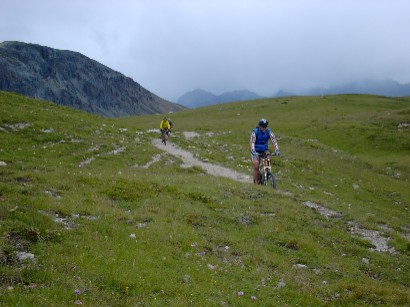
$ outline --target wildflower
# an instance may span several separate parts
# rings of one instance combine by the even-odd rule
[[[83,303],[79,300],[78,300],[74,303],[77,305],[82,305]]]
[[[76,295],[80,295],[81,293],[82,292],[78,289],[74,290],[74,292]]]
[[[256,300],[257,299],[256,296],[251,296],[252,301],[253,300]]]
[[[238,296],[243,296],[244,294],[244,292],[243,291],[239,291],[238,294]]]

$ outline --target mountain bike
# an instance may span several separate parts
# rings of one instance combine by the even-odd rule
[[[270,185],[274,188],[276,188],[276,181],[274,176],[271,171],[270,154],[263,153],[259,153],[259,184],[267,186]]]

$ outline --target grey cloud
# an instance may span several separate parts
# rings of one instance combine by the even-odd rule
[[[246,88],[262,95],[272,95],[282,88],[288,89],[311,86],[327,86],[363,78],[391,78],[401,82],[410,82],[410,42],[408,38],[410,1],[404,0],[306,0],[273,1],[263,0],[192,1],[184,0],[143,0],[103,1],[1,0],[0,5],[0,41],[15,40],[40,44],[55,48],[77,51],[132,78],[148,89],[162,97],[174,101],[187,91],[200,88],[219,94],[228,91]]]

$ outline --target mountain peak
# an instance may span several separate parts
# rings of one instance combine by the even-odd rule
[[[45,100],[108,117],[116,117],[147,114],[163,113],[182,110],[183,107],[165,100],[152,93],[130,78],[103,65],[77,52],[56,49],[39,45],[20,42],[7,41],[0,44],[0,65],[2,69],[0,79],[0,89],[19,93],[29,97]]]
[[[239,90],[235,90],[230,92],[226,92],[220,95],[216,95],[211,92],[201,89],[198,89],[188,92],[183,95],[178,99],[178,103],[188,107],[193,108],[222,103],[238,101],[249,100],[263,98],[263,97],[257,94],[246,89]]]

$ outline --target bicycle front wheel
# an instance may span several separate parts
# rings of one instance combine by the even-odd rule
[[[261,185],[265,185],[265,180],[266,182],[264,174],[260,171],[259,172],[259,184]]]
[[[274,175],[272,173],[268,173],[268,177],[267,175],[268,179],[267,180],[266,185],[271,185],[272,187],[272,188],[276,189],[276,181]]]

